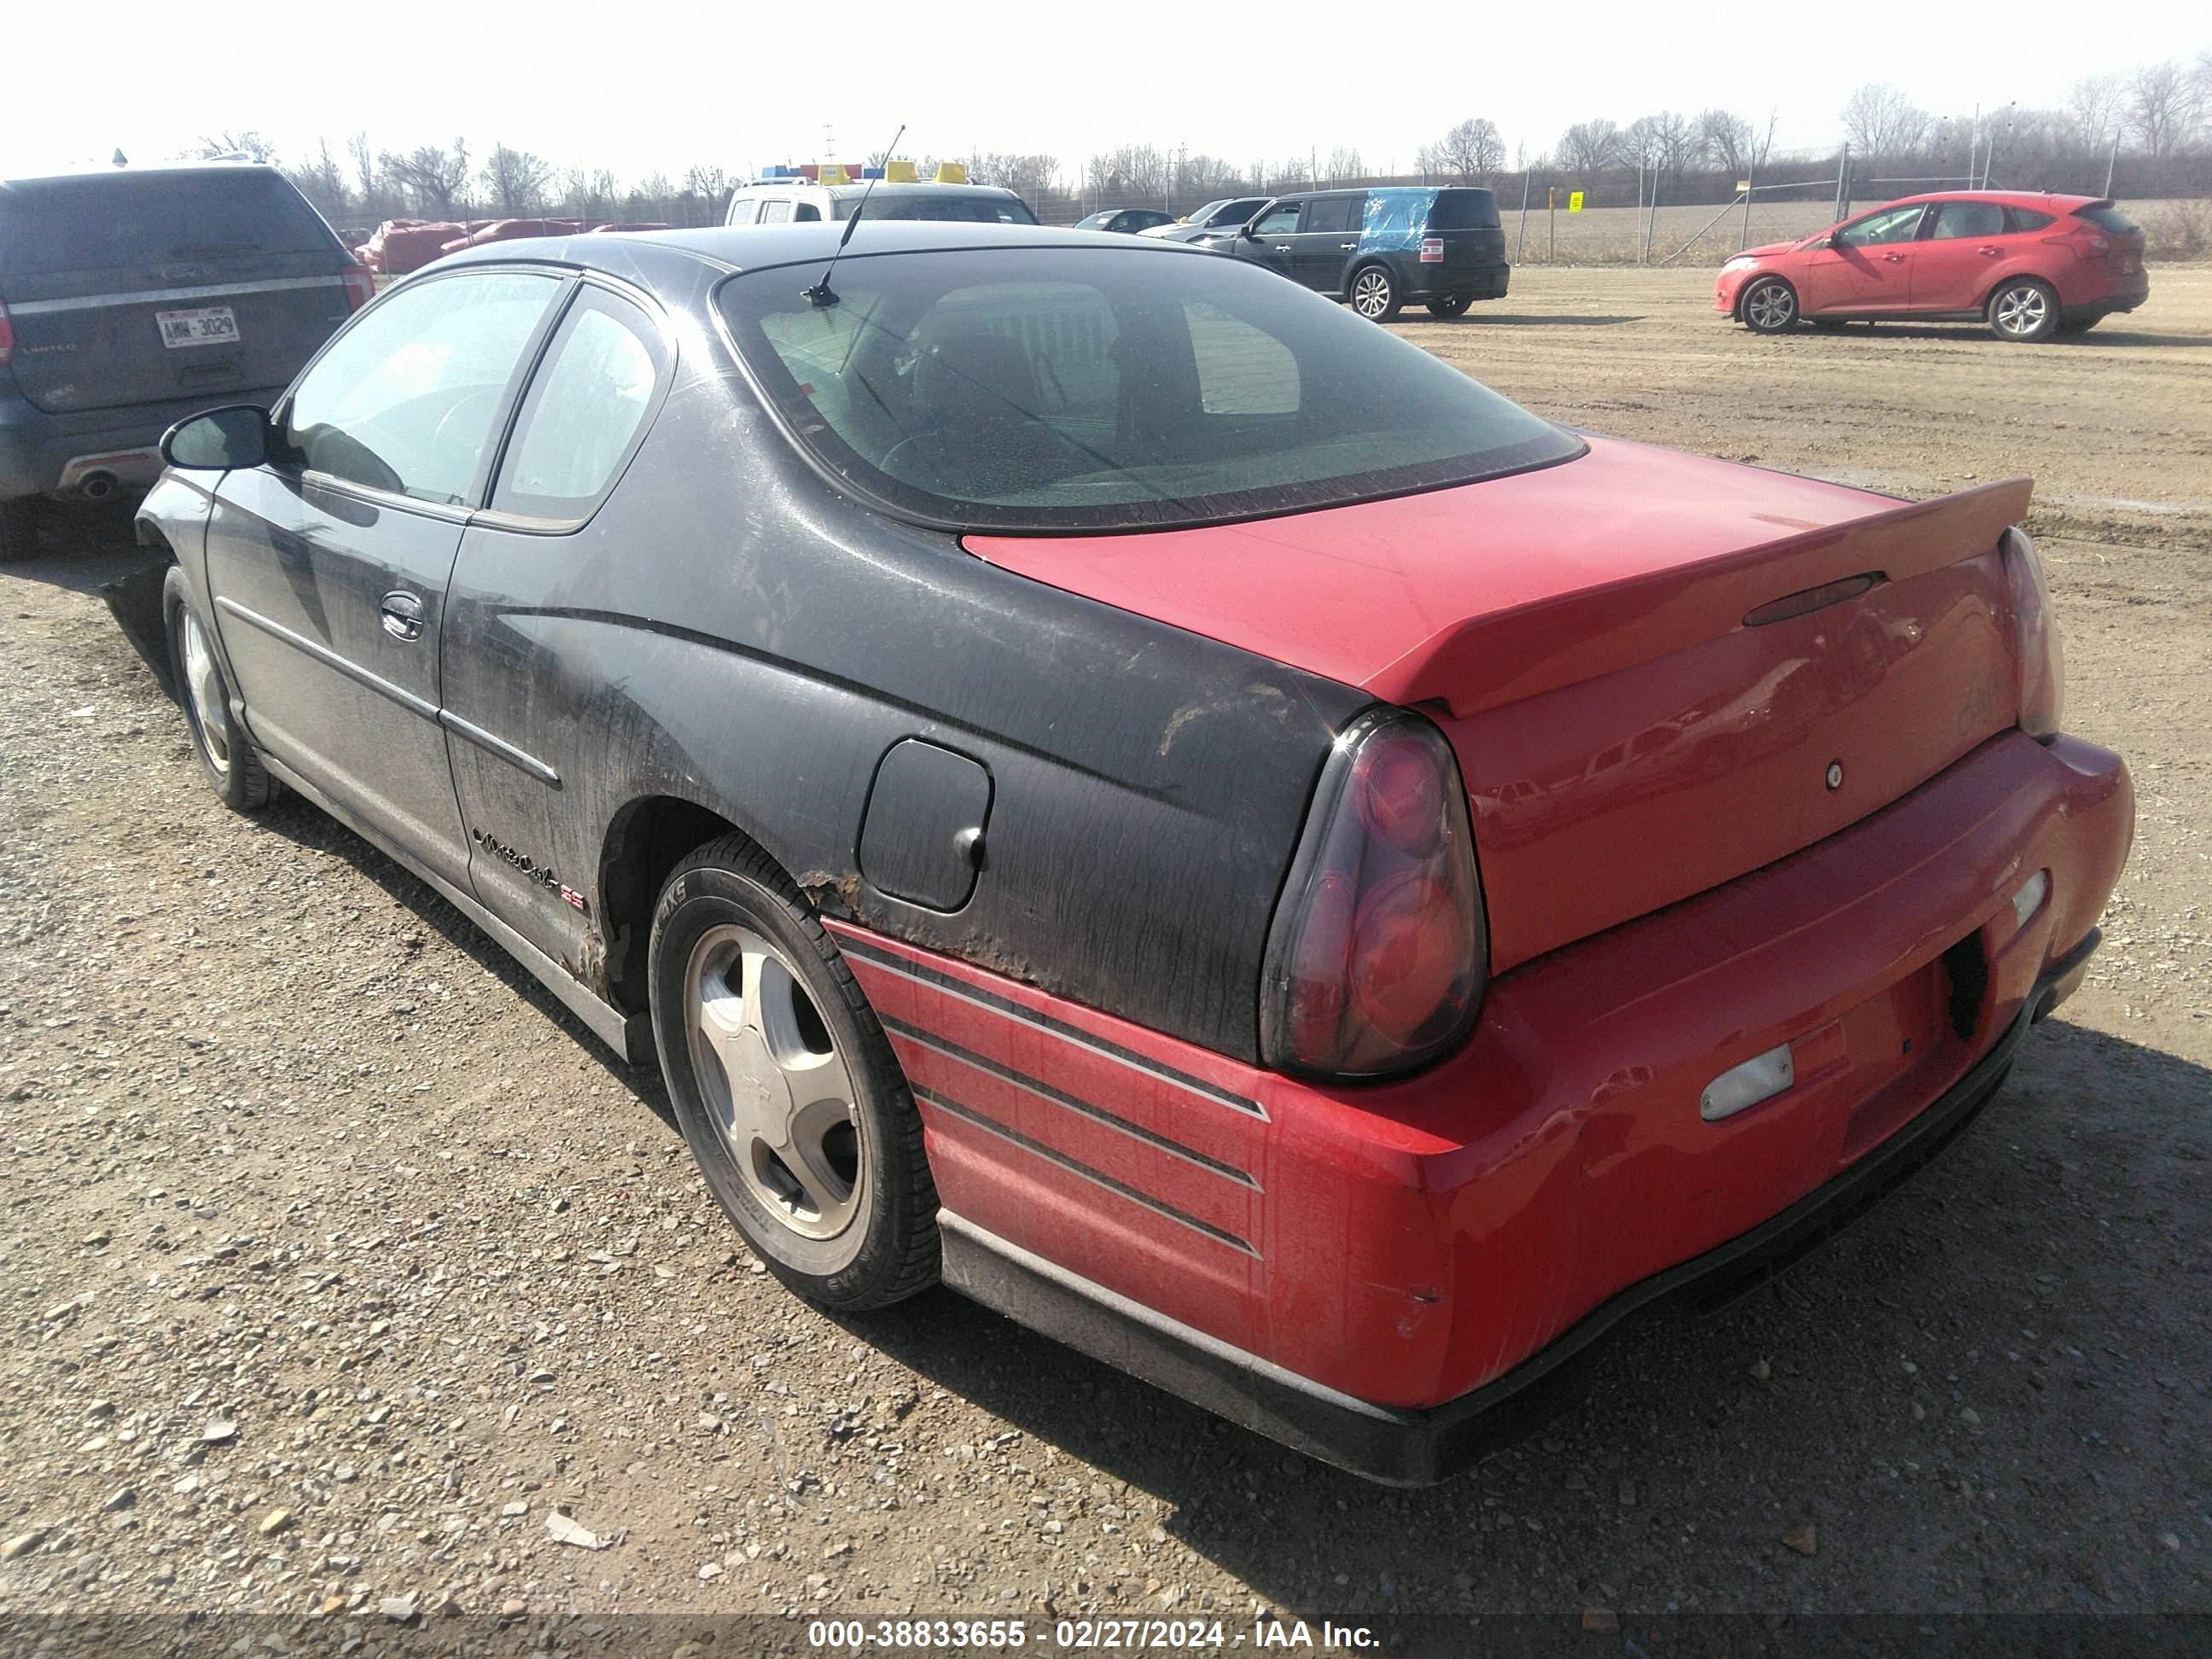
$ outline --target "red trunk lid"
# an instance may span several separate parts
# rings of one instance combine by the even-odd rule
[[[1999,539],[2026,513],[2029,485],[2020,479],[1921,504],[1615,441],[1594,440],[1588,457],[1555,467],[1443,491],[1233,526],[1095,538],[969,537],[969,552],[1037,580],[1279,659],[1431,714],[1455,746],[1474,809],[1497,969],[1745,874],[1827,836],[1907,793],[2016,720],[2017,679]],[[1862,575],[1879,578],[1863,591],[1794,616],[1749,624],[1745,617],[1790,596]]]

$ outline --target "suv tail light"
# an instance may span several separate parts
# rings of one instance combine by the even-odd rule
[[[2059,734],[2063,715],[2063,654],[2039,557],[2032,540],[2016,526],[2008,530],[2000,549],[2011,597],[2020,666],[2020,729],[2045,742]]]
[[[1429,237],[1423,240],[1419,258],[1420,263],[1440,263],[1443,261],[1445,246],[1443,240],[1441,237]]]
[[[1272,927],[1261,981],[1262,1056],[1275,1068],[1349,1079],[1377,1078],[1415,1068],[1458,1044],[1479,1012],[1488,967],[1486,928],[1463,787],[1451,747],[1430,723],[1399,710],[1364,715],[1336,741],[1324,766],[1306,826]]]
[[[375,275],[365,266],[356,262],[349,264],[343,274],[349,309],[358,311],[374,297],[375,291]]]
[[[15,343],[14,330],[4,303],[0,301],[0,367],[6,367],[11,359]]]

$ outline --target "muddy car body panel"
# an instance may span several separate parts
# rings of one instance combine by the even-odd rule
[[[389,489],[300,463],[164,483],[143,522],[177,552],[273,769],[406,860],[550,983],[596,1032],[644,1057],[647,925],[663,876],[687,851],[735,828],[788,872],[837,939],[919,1106],[951,1283],[1287,1442],[1387,1480],[1426,1480],[1467,1458],[1627,1310],[1784,1251],[1915,1164],[1988,1098],[2027,1025],[2073,988],[2130,841],[2132,797],[2118,758],[2057,733],[2055,669],[2018,483],[1922,506],[1560,432],[1493,399],[1468,418],[1501,447],[1407,461],[1418,428],[1358,473],[1280,471],[1302,380],[1354,361],[1386,351],[1390,404],[1474,395],[1431,357],[1247,266],[1151,239],[868,222],[834,272],[835,226],[592,238],[465,251],[380,299],[327,350],[481,306],[448,362],[503,337],[453,401],[489,435],[438,480],[398,447]],[[1337,913],[1339,829],[1432,857],[1440,834],[1477,880],[1474,933],[1432,925],[1467,893],[1395,876]],[[599,340],[626,427],[597,436],[560,420],[563,367]],[[1476,988],[1445,1024],[1407,1018],[1400,988],[1434,975],[1442,939]],[[1193,320],[1195,378],[1115,379],[1165,318]],[[1322,915],[1340,915],[1346,1000],[1315,1001],[1300,966]],[[1396,1050],[1325,1064],[1304,1042],[1354,1018],[1408,1032]],[[276,414],[304,458],[356,465],[313,422],[315,365]],[[1189,446],[1224,434],[1227,489],[1207,495]],[[1792,1073],[1752,1100],[1714,1099],[1782,1055]],[[1138,454],[1182,409],[1188,441]],[[878,409],[910,435],[870,451]]]

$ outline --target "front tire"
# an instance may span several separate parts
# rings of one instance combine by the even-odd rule
[[[2001,285],[1990,297],[1986,314],[1990,328],[2002,339],[2020,343],[2045,340],[2058,331],[2061,308],[2056,294],[2046,283],[2033,279],[2014,279]]]
[[[1402,296],[1394,277],[1387,266],[1377,264],[1362,267],[1352,275],[1347,295],[1352,308],[1361,315],[1378,323],[1395,321],[1402,309]]]
[[[229,688],[207,628],[193,605],[190,587],[180,568],[172,565],[163,580],[163,612],[173,677],[201,769],[209,786],[233,811],[252,815],[265,806],[276,791],[254,744],[234,718]]]
[[[836,945],[789,878],[750,841],[732,834],[696,850],[672,872],[653,914],[648,953],[651,1016],[666,1085],[684,1135],[713,1193],[763,1263],[792,1290],[817,1304],[847,1311],[886,1307],[935,1283],[939,1259],[936,1193],[925,1156],[921,1123],[896,1057]]]
[[[1472,301],[1472,295],[1450,295],[1426,302],[1426,308],[1431,315],[1440,319],[1451,319],[1463,315],[1468,309]]]
[[[1799,301],[1794,289],[1785,279],[1767,276],[1756,280],[1744,293],[1739,308],[1742,322],[1752,331],[1765,334],[1778,334],[1793,329],[1799,319]]]

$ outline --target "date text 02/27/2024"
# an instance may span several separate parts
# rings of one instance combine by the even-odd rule
[[[1262,1618],[1253,1620],[1249,1633],[1231,1632],[1221,1620],[1119,1618],[1057,1620],[1048,1632],[1019,1619],[981,1620],[924,1619],[815,1620],[807,1626],[808,1645],[819,1649],[859,1650],[975,1650],[990,1651],[1021,1650],[1034,1644],[1040,1651],[1216,1650],[1232,1645],[1263,1650],[1359,1650],[1380,1646],[1380,1638],[1368,1626]]]

